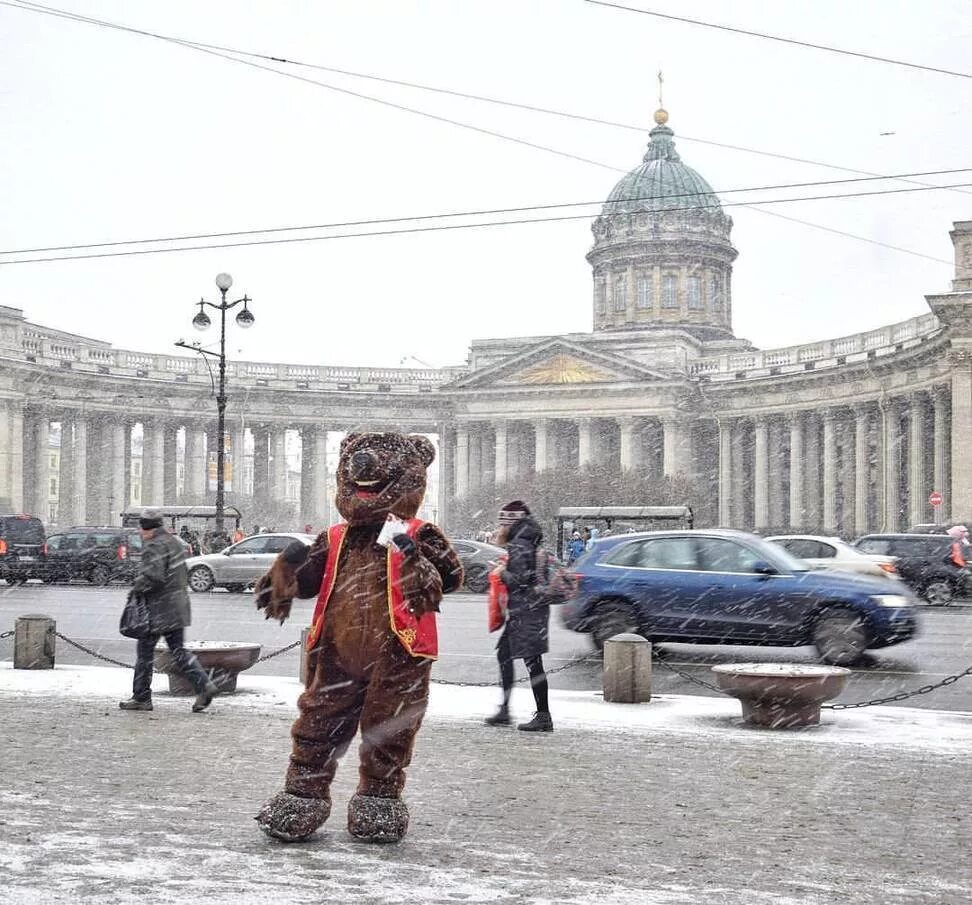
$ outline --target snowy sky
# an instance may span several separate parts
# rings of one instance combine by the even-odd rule
[[[194,40],[643,126],[640,132],[580,122],[304,68],[266,65],[603,163],[585,163],[381,105],[167,42],[0,6],[0,182],[3,186],[0,250],[18,249],[604,199],[621,173],[640,164],[657,99],[656,71],[665,72],[665,101],[680,153],[717,190],[849,178],[854,174],[690,141],[704,139],[885,174],[970,167],[972,81],[780,44],[568,0],[383,0],[300,2],[50,0],[62,9]],[[231,329],[230,354],[258,360],[367,365],[461,364],[471,338],[590,330],[589,220],[528,225],[0,267],[0,304],[21,308],[29,319],[138,350],[170,352],[176,339],[190,339],[194,300],[218,297],[212,277],[226,270],[252,299],[257,325],[247,333]],[[950,224],[972,216],[969,189],[771,205],[769,210],[941,259],[937,262],[734,206],[734,312],[736,333],[766,348],[844,334],[926,313],[923,294],[945,290],[951,277]],[[633,5],[960,71],[967,71],[972,12],[965,0],[775,3],[756,0],[643,0]],[[724,196],[724,201],[901,187],[901,182]],[[926,179],[940,184],[972,182],[972,172]]]

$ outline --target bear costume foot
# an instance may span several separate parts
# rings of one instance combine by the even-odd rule
[[[287,842],[296,842],[305,841],[329,818],[331,807],[330,799],[304,798],[285,792],[280,792],[264,804],[256,818],[260,829],[270,837]]]
[[[398,842],[406,835],[409,821],[409,813],[405,802],[400,798],[377,797],[356,793],[350,801],[348,808],[348,831],[355,838],[370,842]]]

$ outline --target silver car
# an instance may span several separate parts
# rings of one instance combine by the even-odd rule
[[[269,570],[276,556],[296,540],[311,545],[316,537],[302,533],[268,533],[250,536],[218,552],[189,558],[186,562],[189,585],[193,592],[207,592],[216,587],[224,587],[231,592],[241,592]]]

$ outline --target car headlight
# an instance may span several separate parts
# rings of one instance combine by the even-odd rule
[[[902,595],[873,595],[869,598],[880,606],[889,607],[903,607],[910,606],[912,602],[909,598]]]

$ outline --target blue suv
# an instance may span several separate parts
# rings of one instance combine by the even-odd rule
[[[572,568],[578,586],[575,596],[559,609],[565,628],[590,634],[597,649],[616,633],[636,632],[655,641],[776,646],[814,645],[824,663],[846,664],[855,662],[865,650],[893,645],[913,637],[917,630],[916,599],[899,587],[878,579],[813,569],[775,545],[747,533],[727,530],[689,530],[622,535],[598,541]]]

